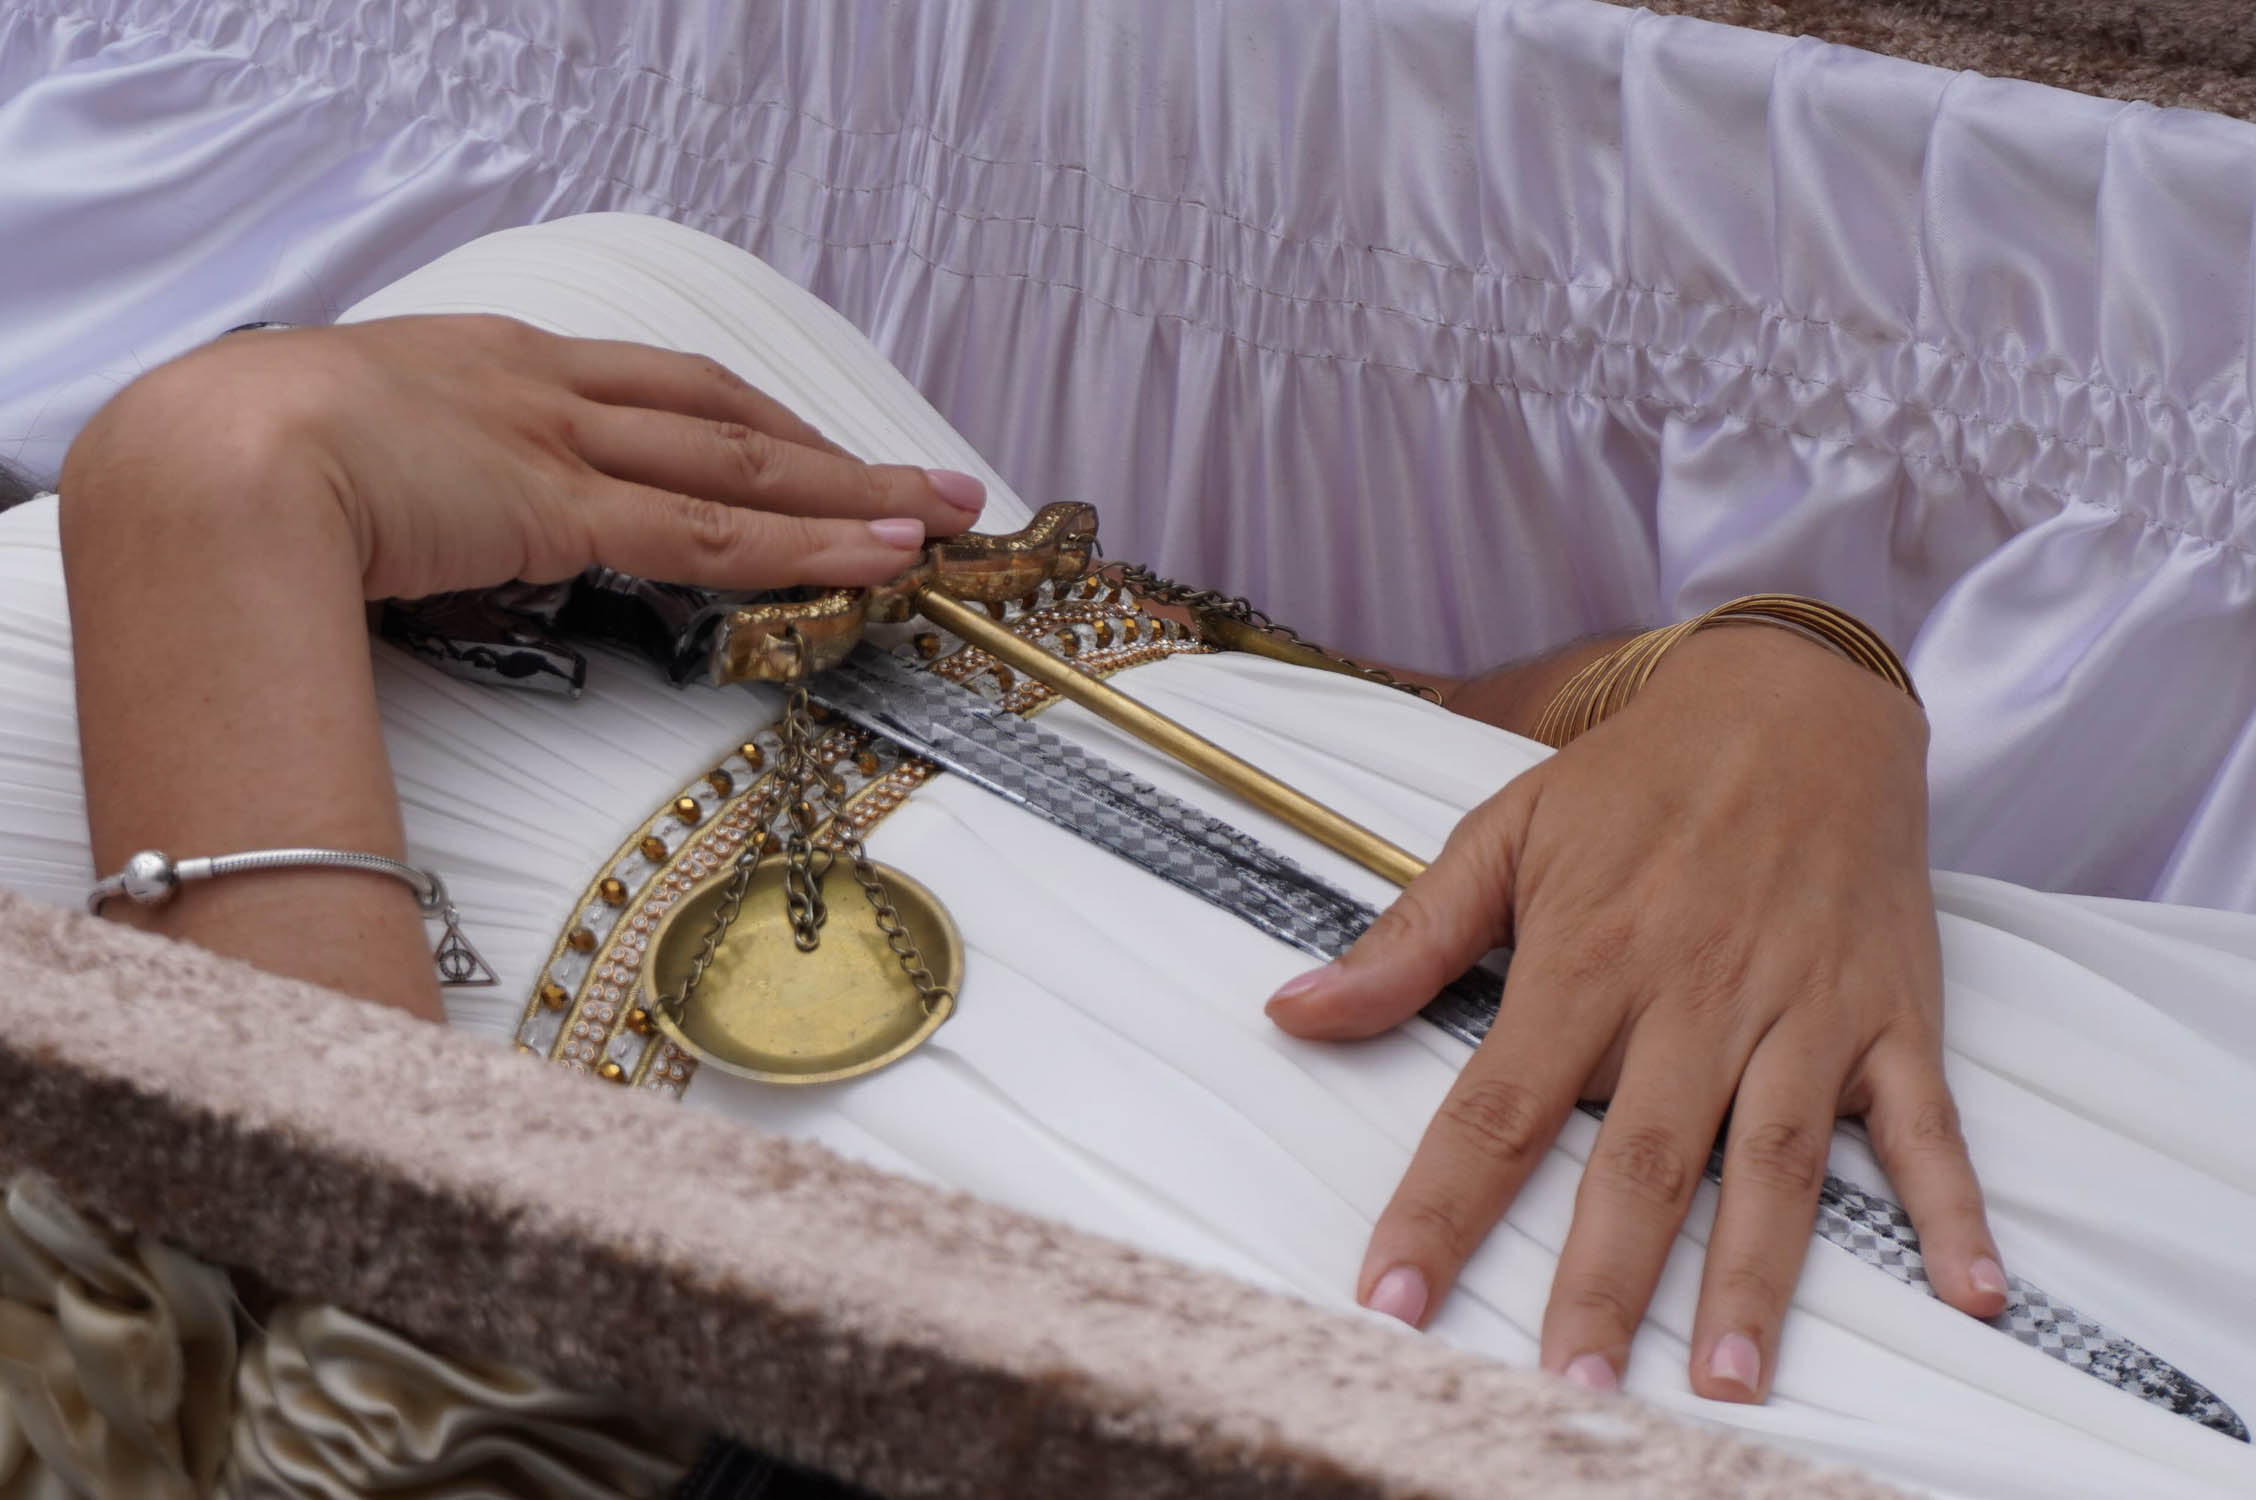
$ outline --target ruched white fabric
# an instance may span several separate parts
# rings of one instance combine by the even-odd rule
[[[2256,364],[2256,128],[1576,0],[946,0],[906,7],[564,0],[26,0],[0,12],[0,439],[49,472],[92,407],[136,371],[241,320],[317,321],[482,231],[598,208],[662,214],[752,249],[846,313],[1028,497],[1098,502],[1115,550],[1257,599],[1316,638],[1430,667],[1475,668],[1589,631],[1681,617],[1741,591],[1806,591],[1863,614],[1905,652],[1933,710],[1937,863],[2045,888],[2256,910],[2256,453],[2248,374]]]
[[[198,1500],[209,1493],[227,1452],[230,1388],[239,1350],[234,1294],[225,1274],[163,1245],[98,1227],[70,1207],[48,1182],[21,1176],[8,1183],[0,1203],[0,1496],[8,1500],[70,1500],[115,1496],[122,1500]]]
[[[231,1449],[218,1500],[481,1500],[492,1495],[544,1500],[642,1500],[668,1494],[686,1473],[701,1437],[694,1429],[647,1420],[617,1401],[576,1395],[525,1372],[442,1355],[333,1307],[288,1302],[272,1311],[246,1352],[237,1379]]]
[[[1419,1023],[1353,1048],[1296,1043],[1268,1026],[1260,1002],[1306,958],[988,794],[942,776],[877,828],[871,852],[933,888],[954,912],[970,948],[961,1010],[926,1048],[877,1075],[835,1088],[774,1091],[707,1073],[692,1083],[689,1104],[1334,1305],[1346,1306],[1364,1240],[1464,1051]],[[2256,1283],[2245,1272],[2256,1229],[2256,917],[2034,893],[1977,877],[1941,876],[1950,1070],[2008,1266],[2183,1366],[2246,1414],[2256,1413]],[[1703,1186],[1631,1358],[1628,1389],[1669,1409],[1948,1494],[1993,1497],[2241,1496],[2256,1487],[2256,1452],[2100,1384],[1820,1243],[1811,1249],[1767,1407],[1716,1406],[1690,1396],[1683,1369],[1713,1192]],[[378,686],[413,855],[442,869],[503,989],[450,995],[454,1023],[501,1039],[584,886],[628,831],[775,709],[756,691],[673,690],[633,663],[603,656],[580,703],[470,687],[384,651]],[[866,343],[781,277],[718,242],[655,220],[604,216],[514,231],[470,245],[365,303],[354,315],[479,309],[589,336],[639,339],[712,353],[873,457],[978,470],[976,455]],[[1545,753],[1536,745],[1360,681],[1243,657],[1193,657],[1136,670],[1124,686],[1417,852],[1435,849],[1457,816]],[[0,748],[0,884],[71,901],[87,877],[53,501],[0,516],[0,694],[17,729]],[[1441,1313],[1436,1335],[1526,1365],[1593,1125],[1578,1115]],[[1381,883],[1068,707],[1043,722],[1243,825],[1373,901]],[[1855,1130],[1835,1139],[1832,1169],[1858,1183],[1885,1185]],[[1026,510],[998,491],[985,524],[1008,528]]]
[[[574,1395],[530,1374],[439,1354],[335,1308],[286,1301],[251,1319],[240,1308],[227,1274],[164,1245],[101,1227],[73,1209],[48,1181],[25,1174],[8,1183],[0,1208],[0,1500],[483,1500],[500,1494],[530,1500],[653,1500],[684,1475],[700,1436],[694,1429],[652,1421],[614,1401]]]

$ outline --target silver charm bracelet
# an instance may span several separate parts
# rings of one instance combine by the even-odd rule
[[[289,868],[336,868],[385,875],[409,885],[424,916],[440,916],[445,930],[433,957],[443,987],[486,987],[499,982],[491,969],[461,933],[458,912],[438,875],[405,862],[374,854],[316,848],[283,848],[175,861],[160,851],[145,850],[132,855],[120,872],[97,882],[87,894],[87,911],[98,916],[107,901],[121,896],[143,907],[161,907],[172,900],[182,885],[234,874]]]

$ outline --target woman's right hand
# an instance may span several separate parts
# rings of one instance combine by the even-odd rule
[[[955,534],[975,522],[985,494],[971,475],[860,463],[714,360],[635,344],[564,338],[493,316],[416,316],[333,327],[254,332],[221,339],[145,376],[107,406],[75,443],[61,484],[65,493],[102,489],[122,478],[164,487],[184,455],[210,456],[218,443],[231,471],[333,498],[354,540],[364,598],[415,597],[512,581],[558,581],[597,563],[648,578],[721,588],[872,585],[907,568],[927,534]]]

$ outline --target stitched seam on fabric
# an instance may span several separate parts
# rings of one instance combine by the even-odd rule
[[[2144,405],[2197,422],[2211,422],[2244,434],[2256,433],[2256,423],[2244,422],[2217,408],[2082,375],[1910,337],[1893,338],[1779,307],[1760,307],[1728,299],[1701,297],[1634,281],[1569,281],[1483,264],[1471,266],[1428,258],[1390,247],[1314,237],[1298,238],[1197,200],[1150,194],[1116,183],[1076,164],[986,157],[941,138],[931,126],[909,121],[889,129],[857,129],[775,100],[726,100],[663,70],[643,64],[624,67],[565,57],[559,49],[455,12],[433,12],[433,22],[475,37],[499,37],[579,75],[613,79],[647,78],[721,111],[763,109],[843,136],[873,139],[920,138],[925,146],[978,165],[1074,175],[1107,192],[1135,201],[1194,210],[1290,247],[1398,259],[1427,269],[1554,290],[1608,294],[1630,292],[1697,310],[1721,312],[1774,324],[1823,329],[1872,351],[1914,349],[1953,363],[2005,372],[2023,380],[2043,380]],[[1096,244],[1142,261],[1191,265],[1245,288],[1252,294],[1311,305],[1382,312],[1435,326],[1494,336],[1516,336],[1432,317],[1389,304],[1305,296],[1264,287],[1188,258],[1159,256],[1113,244],[1085,230],[1032,218],[976,215],[946,206],[912,180],[857,188],[835,185],[801,169],[760,157],[700,152],[635,122],[607,122],[562,114],[552,101],[459,72],[432,75],[502,95],[566,121],[583,121],[601,131],[642,135],[687,161],[776,171],[809,181],[831,194],[914,192],[934,209],[968,223],[1029,224],[1086,234]],[[544,163],[552,170],[619,186],[682,212],[694,211],[650,188],[593,169],[573,170],[552,160]],[[468,140],[522,151],[515,143],[481,134],[453,121],[394,107],[403,118],[448,127]],[[70,13],[115,30],[121,23],[102,22],[60,0],[43,9],[35,3],[29,13],[59,19]],[[252,15],[301,30],[316,29],[294,14],[252,5]],[[236,60],[256,70],[300,85],[305,81],[243,55]],[[347,38],[341,45],[361,54],[381,50]],[[2229,488],[2227,482],[2188,468],[2187,472]],[[192,1],[167,10],[204,8]],[[1992,421],[1972,413],[1957,413],[1971,420]],[[846,243],[821,241],[836,248],[857,248]],[[2130,461],[2168,463],[2118,454]]]

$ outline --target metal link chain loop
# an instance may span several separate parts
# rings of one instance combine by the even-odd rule
[[[1166,578],[1138,563],[1113,564],[1122,585],[1157,603],[1220,615],[1239,622],[1303,651],[1327,659],[1371,681],[1438,704],[1442,701],[1439,692],[1430,686],[1403,681],[1385,669],[1354,660],[1313,643],[1256,608],[1243,596],[1227,596],[1215,590],[1194,588]]]
[[[859,838],[837,802],[833,787],[812,751],[819,731],[808,698],[803,672],[793,677],[779,731],[783,748],[777,775],[788,789],[785,894],[796,947],[804,953],[816,950],[828,912],[821,885],[835,859],[833,851],[814,845],[814,833],[827,821],[832,839],[848,857],[853,875],[872,908],[878,928],[927,1015],[955,995],[932,975]],[[735,859],[733,871],[678,995],[660,999],[677,1025],[738,916],[756,868],[772,840],[755,831]],[[805,641],[795,626],[784,637],[798,660],[805,660]]]

